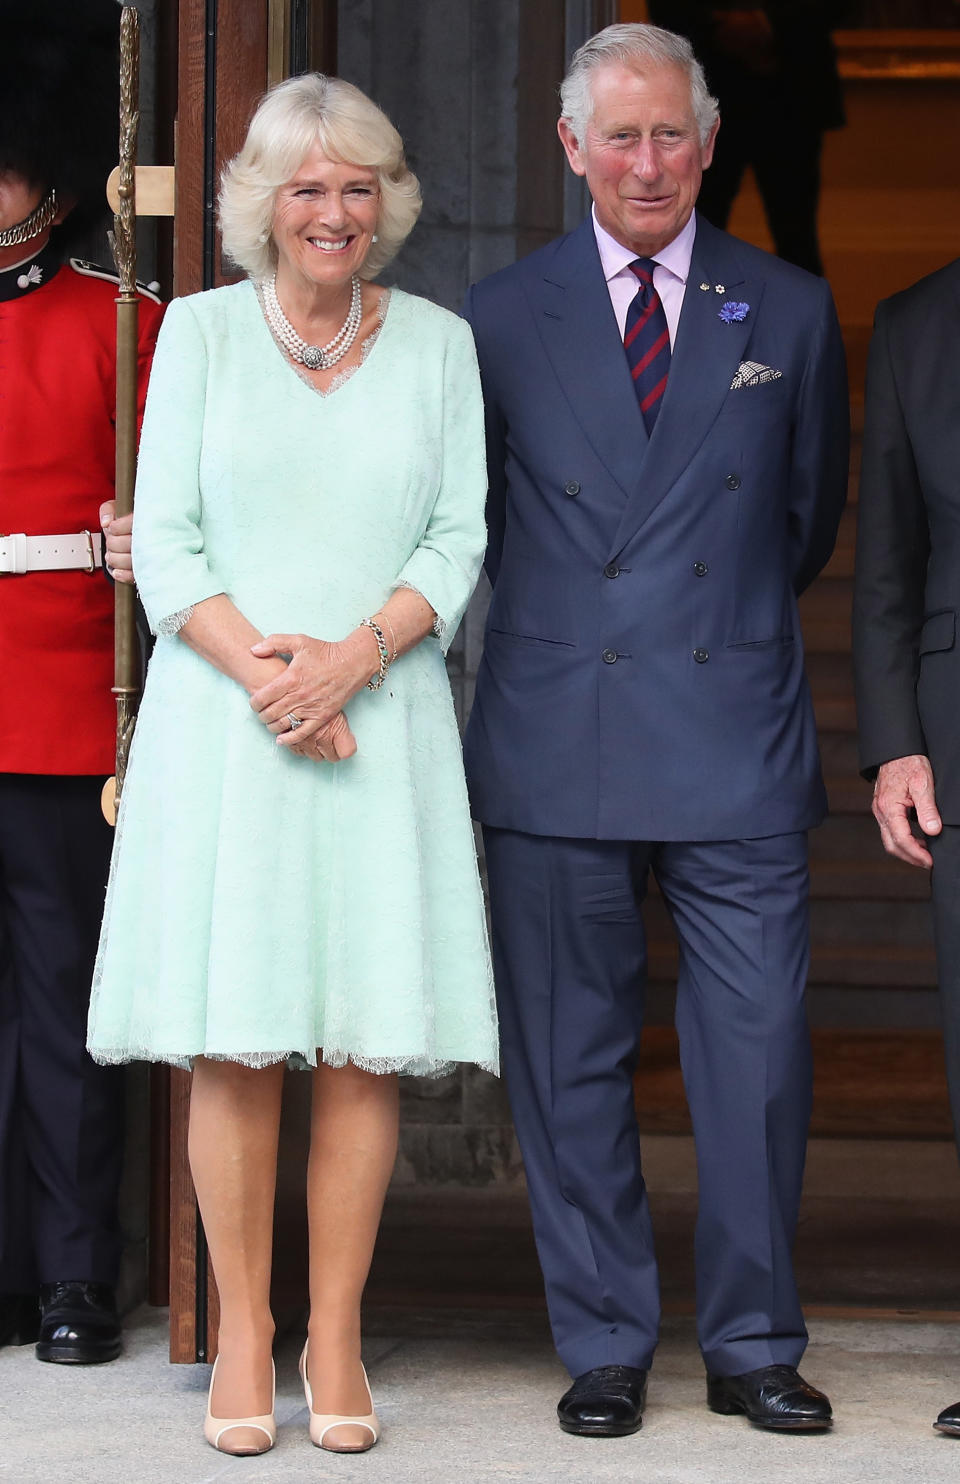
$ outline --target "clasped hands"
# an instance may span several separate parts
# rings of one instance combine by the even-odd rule
[[[250,705],[271,732],[277,735],[278,744],[303,757],[332,762],[348,758],[357,751],[356,741],[342,708],[376,672],[380,661],[375,637],[370,629],[362,626],[342,642],[327,642],[304,635],[272,634],[250,647],[253,654],[261,659],[291,655],[285,670],[251,694]],[[116,518],[114,501],[104,502],[99,513],[105,536],[107,566],[115,582],[132,584],[132,515]],[[289,724],[290,713],[303,723],[294,729]]]
[[[376,640],[371,630],[362,626],[344,640],[335,643],[300,634],[272,634],[251,646],[251,652],[260,659],[290,655],[286,670],[252,693],[249,703],[264,724],[277,736],[278,745],[306,758],[333,762],[348,758],[357,751],[357,744],[342,707],[362,688],[378,668],[379,658]],[[301,726],[290,728],[290,714],[301,720]]]

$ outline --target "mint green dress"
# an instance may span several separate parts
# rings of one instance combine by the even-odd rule
[[[250,282],[174,301],[166,312],[153,367],[140,450],[134,560],[141,597],[156,638],[123,793],[91,1001],[88,1049],[101,1063],[141,1059],[187,1064],[198,1054],[262,1067],[286,1059],[431,1075],[462,1061],[497,1069],[496,1022],[483,906],[454,709],[443,657],[475,585],[484,544],[485,463],[480,388],[471,334],[465,322],[426,301],[392,289],[381,329],[361,367],[325,397],[299,377],[273,341]],[[344,763],[320,764],[288,754],[251,711],[245,690],[194,653],[176,633],[196,603],[225,592],[259,630],[341,638],[379,608],[399,584],[419,590],[438,614],[437,632],[393,664],[380,691],[362,690],[346,707],[359,752]]]

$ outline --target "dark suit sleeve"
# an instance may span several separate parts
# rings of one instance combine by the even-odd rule
[[[890,307],[879,305],[868,361],[863,455],[859,494],[853,618],[853,647],[861,768],[870,777],[882,763],[899,757],[927,752],[916,701],[920,635],[924,611],[924,594],[930,539],[921,485],[896,380],[890,346]]]
[[[792,576],[796,594],[802,593],[824,567],[832,553],[846,497],[849,468],[849,407],[845,356],[838,322],[829,289],[825,282],[821,284],[823,302],[804,373],[793,436],[789,507]]]
[[[489,384],[488,358],[484,354],[477,312],[475,291],[472,286],[468,291],[462,313],[473,331],[477,350],[483,394],[488,482],[486,513],[488,543],[483,567],[492,586],[495,582],[501,561],[506,515],[506,475],[505,471],[506,443],[504,421],[492,388]]]

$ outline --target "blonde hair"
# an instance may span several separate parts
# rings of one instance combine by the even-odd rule
[[[384,113],[359,89],[345,80],[310,72],[277,84],[260,100],[240,152],[223,168],[219,197],[219,217],[225,254],[253,279],[267,276],[276,267],[277,255],[271,233],[277,191],[295,175],[306,156],[317,143],[330,160],[372,169],[377,174],[380,194],[376,237],[359,274],[370,280],[395,256],[417,221],[422,205],[418,180],[407,167],[401,137]]]

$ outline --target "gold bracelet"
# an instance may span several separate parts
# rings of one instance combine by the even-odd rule
[[[393,652],[390,662],[394,662],[398,656],[398,646],[395,631],[392,624],[385,612],[380,611],[373,615],[375,619],[380,620],[385,624],[389,630],[393,645]]]
[[[360,626],[365,626],[371,629],[376,640],[379,656],[379,666],[378,673],[366,682],[366,689],[377,690],[383,685],[390,661],[389,654],[383,632],[379,625],[374,619],[367,617],[360,620]]]

